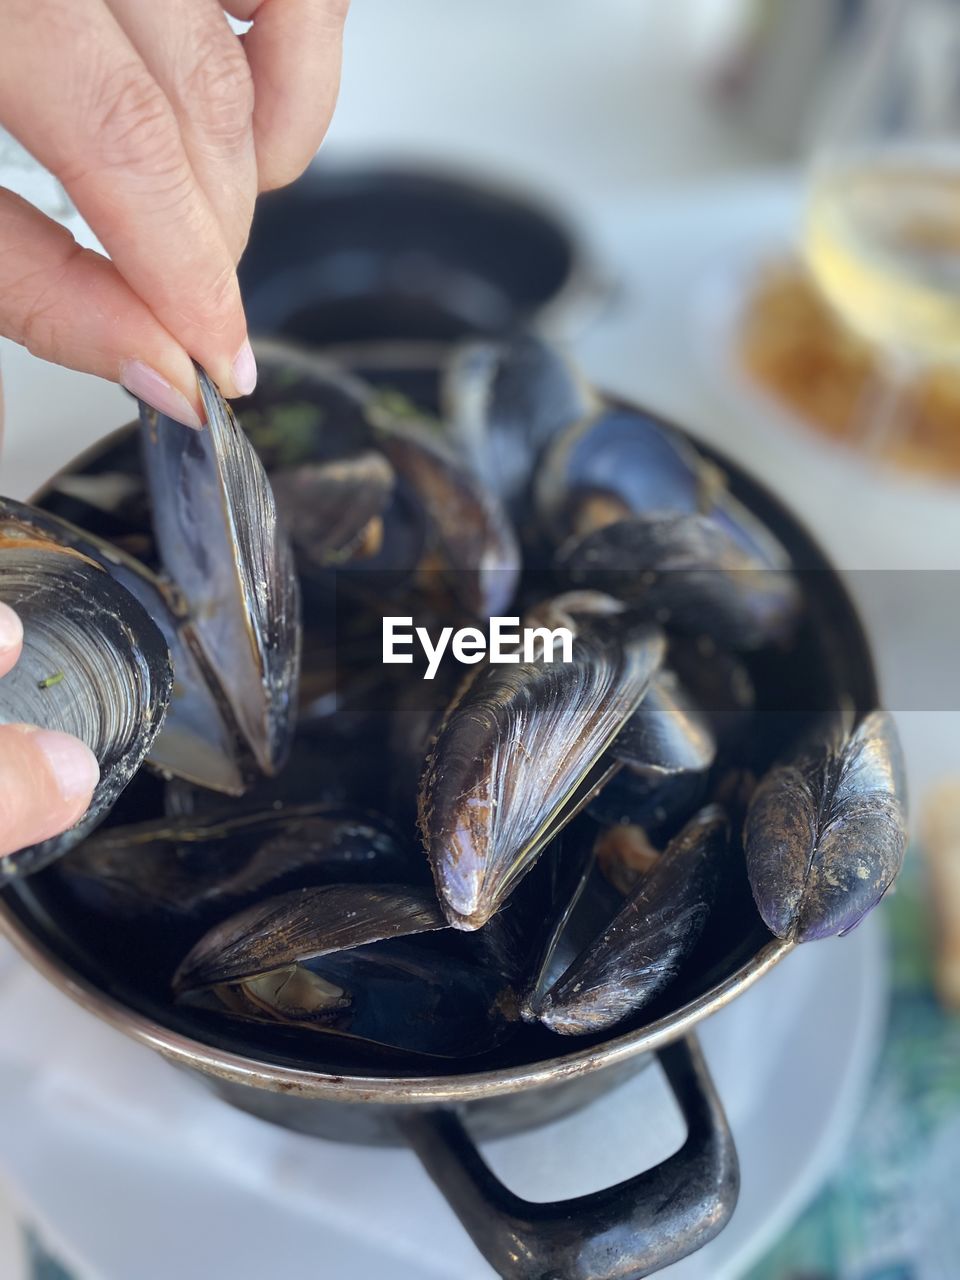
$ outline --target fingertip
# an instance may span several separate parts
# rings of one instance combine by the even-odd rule
[[[19,617],[15,611],[7,604],[0,602],[0,664],[10,655],[18,654],[23,642],[23,628]]]
[[[10,726],[29,738],[30,748],[40,755],[65,807],[75,813],[72,822],[87,809],[100,777],[99,762],[91,749],[79,739],[61,731],[25,725]]]
[[[252,394],[256,386],[258,375],[256,360],[249,339],[245,340],[232,364],[232,380],[236,395],[241,397]]]
[[[203,425],[202,409],[199,413],[183,393],[156,370],[141,360],[131,359],[122,362],[120,368],[120,383],[135,397],[165,416],[198,431]]]
[[[99,764],[93,752],[80,740],[62,732],[21,724],[0,726],[0,853],[9,854],[56,836],[74,826],[89,808],[100,774]]]

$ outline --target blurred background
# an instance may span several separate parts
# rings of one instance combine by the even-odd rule
[[[348,24],[341,102],[317,166],[331,175],[406,168],[461,180],[536,211],[478,232],[484,262],[506,261],[504,279],[537,278],[524,319],[570,345],[595,381],[666,414],[737,459],[782,494],[845,573],[874,643],[885,696],[903,732],[913,800],[915,847],[900,887],[868,930],[828,948],[788,1020],[760,1002],[713,1032],[716,1069],[744,1158],[744,1201],[728,1233],[676,1275],[778,1280],[960,1276],[960,731],[960,578],[960,5],[950,0],[593,0],[405,0],[355,0]],[[29,1002],[20,990],[7,998],[8,1026],[32,1029],[0,1065],[11,1072],[0,1095],[19,1099],[22,1121],[0,1119],[0,1167],[9,1182],[0,1252],[2,1275],[26,1274],[17,1215],[84,1273],[108,1280],[169,1272],[116,1270],[119,1238],[142,1239],[154,1220],[130,1190],[109,1246],[70,1217],[76,1180],[53,1186],[39,1171],[88,1159],[79,1138],[69,1154],[57,1147],[54,1123],[41,1141],[16,1086],[42,1041],[43,1017],[74,1019],[50,991]],[[120,389],[42,364],[1,341],[7,411],[3,491],[23,498],[73,455],[132,416]],[[316,316],[279,315],[269,279],[282,233],[263,216],[244,270],[253,323],[320,324]],[[58,190],[11,141],[0,138],[0,178],[92,241]],[[32,1107],[109,1104],[96,1090],[97,1037],[77,1023],[81,1069],[33,1098]],[[394,1223],[394,1275],[451,1275],[437,1258],[422,1257]],[[338,1220],[340,1247],[323,1275],[361,1275],[348,1224]],[[437,201],[433,236],[458,238],[461,214]],[[381,224],[390,222],[389,189],[373,187]],[[120,1150],[99,1192],[122,1185]],[[504,1167],[542,1178],[540,1170],[506,1155]],[[587,1121],[556,1141],[586,1143]],[[456,1274],[488,1274],[472,1255]],[[633,1149],[618,1177],[640,1167]],[[190,1125],[214,1123],[187,1106]],[[764,1060],[765,1088],[749,1073]]]

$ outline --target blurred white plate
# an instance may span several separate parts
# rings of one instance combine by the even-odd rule
[[[212,1274],[243,1280],[304,1273],[305,1259],[328,1280],[363,1280],[378,1274],[409,1280],[487,1280],[492,1274],[410,1152],[337,1145],[294,1135],[239,1113],[214,1099],[199,1082],[92,1018],[18,962],[0,985],[0,1134],[0,1165],[28,1216],[62,1255],[89,1280],[204,1280]],[[883,934],[875,918],[848,939],[803,948],[706,1025],[703,1044],[738,1142],[743,1180],[740,1204],[730,1225],[710,1246],[667,1273],[676,1280],[733,1280],[773,1241],[814,1193],[846,1142],[873,1065],[882,1033],[885,981]],[[682,1142],[682,1126],[659,1072],[651,1069],[579,1113],[540,1131],[486,1145],[487,1159],[510,1186],[531,1198],[561,1198],[616,1181],[664,1158]]]

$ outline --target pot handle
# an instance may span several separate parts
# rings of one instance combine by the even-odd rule
[[[691,1034],[656,1053],[687,1124],[687,1137],[681,1149],[657,1166],[610,1188],[563,1201],[543,1203],[524,1200],[505,1187],[491,1171],[454,1111],[435,1110],[411,1115],[402,1122],[406,1138],[484,1256],[504,1280],[630,1280],[649,1275],[694,1252],[720,1232],[734,1212],[739,1190],[739,1168],[731,1131],[696,1038]]]

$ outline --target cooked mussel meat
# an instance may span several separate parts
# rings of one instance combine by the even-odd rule
[[[632,892],[638,881],[651,871],[661,855],[661,850],[654,846],[646,830],[637,824],[619,823],[602,830],[596,839],[594,850],[598,869],[613,886],[626,896]]]
[[[391,501],[395,480],[392,468],[381,454],[368,449],[341,458],[273,472],[270,481],[282,520],[301,564],[317,574],[378,553],[382,545],[384,533],[384,515]]]

